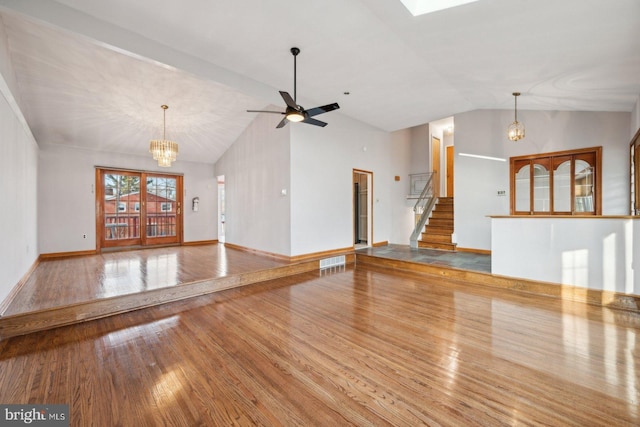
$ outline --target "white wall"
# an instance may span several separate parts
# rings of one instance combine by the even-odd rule
[[[352,176],[353,168],[373,172],[373,243],[389,241],[391,237],[392,192],[394,184],[394,174],[392,170],[393,147],[390,134],[338,114],[327,116],[328,126],[323,128],[313,126],[301,125],[291,127],[291,226],[292,240],[291,255],[297,255],[353,247],[353,195]]]
[[[2,83],[6,90],[3,90],[3,94],[17,104],[18,110],[22,109],[19,96],[20,94],[17,87],[16,77],[14,72],[13,67],[9,53],[8,37],[7,36],[3,19],[0,15],[0,73],[2,76],[3,83]],[[21,112],[17,115],[22,116]]]
[[[289,256],[291,239],[290,218],[291,189],[290,184],[290,160],[289,151],[290,125],[280,129],[274,129],[282,117],[277,115],[260,114],[218,161],[215,166],[216,174],[225,176],[225,242],[270,253]],[[287,194],[283,195],[281,190],[286,190]]]
[[[0,209],[0,285],[0,303],[5,300],[11,290],[20,280],[35,262],[38,256],[37,193],[38,147],[32,135],[24,123],[24,119],[3,78],[0,75],[0,153],[0,193],[2,197],[2,205]]]
[[[217,239],[217,187],[213,165],[179,161],[174,162],[171,168],[159,168],[151,157],[145,157],[85,150],[68,147],[49,145],[43,145],[40,151],[38,205],[38,232],[40,252],[44,254],[92,250],[96,248],[95,204],[95,166],[155,171],[184,174],[185,205],[184,214],[184,242],[211,240]],[[191,211],[191,198],[196,196],[200,197],[200,208],[198,213]]]
[[[0,306],[13,288],[34,264],[38,257],[37,196],[38,146],[20,110],[15,81],[7,46],[7,40],[2,21],[0,19],[0,153],[0,193],[2,197],[2,205],[0,209],[0,288]]]
[[[517,142],[511,142],[506,137],[506,130],[513,117],[513,112],[508,110],[477,110],[455,116],[455,229],[458,247],[491,250],[491,222],[487,215],[509,215],[509,157],[530,154],[598,146],[603,146],[603,215],[623,215],[628,213],[629,175],[628,145],[631,113],[608,112],[528,111],[519,111],[519,119],[526,125],[526,138]],[[507,159],[506,162],[460,157],[459,153],[476,154]],[[506,196],[497,196],[498,190],[506,190]]]
[[[516,218],[492,218],[492,273],[504,276],[524,278],[539,281],[569,285],[592,289],[640,295],[640,275],[634,273],[634,267],[640,259],[640,252],[638,236],[640,232],[640,221],[627,218],[538,218],[534,217]]]
[[[414,228],[413,208],[415,200],[406,198],[410,191],[410,184],[409,173],[414,173],[414,170],[421,170],[425,173],[424,165],[419,165],[414,148],[428,147],[428,141],[420,136],[416,142],[414,128],[392,132],[391,141],[393,151],[391,168],[394,178],[391,194],[391,228],[390,243],[408,245],[410,236]],[[395,182],[395,176],[399,176],[400,180]],[[426,165],[427,158],[422,159]],[[428,126],[423,127],[428,132]]]
[[[431,162],[430,127],[428,123],[424,125],[416,126],[409,129],[411,141],[411,156],[409,173],[414,174],[421,173],[425,173],[431,170]],[[407,193],[409,190],[409,185],[407,185]]]

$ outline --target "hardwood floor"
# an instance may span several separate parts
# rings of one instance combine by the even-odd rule
[[[212,245],[171,247],[107,253],[97,255],[43,260],[31,275],[15,298],[2,315],[6,316],[95,300],[114,297],[170,287],[187,283],[287,265],[285,261],[227,248],[223,245]]]
[[[301,274],[75,325],[0,341],[0,403],[69,403],[71,426],[237,425],[430,425],[483,426],[508,425],[581,426],[639,426],[640,357],[636,346],[640,321],[638,314],[414,274],[390,271],[368,265]]]

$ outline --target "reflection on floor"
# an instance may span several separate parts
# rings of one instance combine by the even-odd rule
[[[385,246],[361,249],[357,250],[358,254],[365,254],[373,256],[433,265],[451,268],[489,273],[491,272],[491,256],[486,254],[482,254],[463,252],[456,252],[423,248],[417,249],[404,245],[393,244]]]
[[[116,314],[180,299],[189,298],[229,288],[297,274],[318,269],[317,259],[298,262],[293,262],[244,251],[227,248],[223,245],[202,245],[147,249],[106,253],[90,256],[42,260],[0,316],[0,337],[17,335]],[[411,248],[401,245],[391,245],[382,247],[357,249],[355,253],[369,259],[361,262],[384,267],[389,260],[422,264],[439,272],[446,270],[485,274],[490,272],[490,257],[486,255]]]
[[[229,249],[222,244],[216,245],[169,247],[105,253],[91,256],[43,260],[2,315],[10,315],[129,294],[133,294],[205,279],[218,278],[250,271],[274,268],[289,264],[284,261],[252,253]],[[478,254],[426,249],[413,249],[406,245],[393,244],[381,247],[356,247],[356,253],[387,258],[480,272],[491,272],[491,256]]]
[[[42,260],[3,314],[3,316],[46,309],[108,298],[141,293],[157,289],[168,288],[187,283],[236,275],[243,273],[276,268],[290,263],[269,257],[227,248],[223,245],[214,244],[210,245],[165,247],[105,253],[96,255]]]

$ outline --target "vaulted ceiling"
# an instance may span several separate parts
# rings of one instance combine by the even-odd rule
[[[386,131],[395,131],[474,109],[513,109],[512,91],[522,92],[517,105],[522,109],[606,111],[631,111],[640,93],[640,0],[483,0],[414,18],[398,0],[329,0],[296,3],[280,0],[213,1],[209,0],[58,0],[0,0],[1,17],[18,92],[14,94],[39,144],[61,144],[96,150],[146,155],[149,139],[162,136],[162,104],[167,104],[167,137],[180,142],[180,159],[214,163],[253,120],[255,113],[246,113],[246,109],[283,108],[278,90],[293,92],[293,61],[289,48],[299,46],[297,91],[299,103],[306,107],[338,102],[342,108],[321,117],[331,125],[331,116],[339,113]],[[273,115],[274,128],[281,116]]]

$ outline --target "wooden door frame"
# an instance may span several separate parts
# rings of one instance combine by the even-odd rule
[[[356,231],[354,221],[356,211],[355,202],[355,196],[353,193],[353,185],[355,181],[355,174],[363,174],[367,175],[368,185],[368,204],[367,227],[367,246],[372,247],[374,246],[373,234],[374,224],[373,200],[374,188],[373,172],[354,168],[352,172],[351,188],[352,188],[352,213],[351,217],[352,219],[352,233],[351,233],[353,245],[355,246],[354,238]]]
[[[140,246],[184,245],[184,205],[183,174],[170,173],[109,167],[95,166],[95,196],[96,244],[96,251],[101,252],[105,247],[112,248],[122,247],[124,249],[134,246],[128,245],[121,245],[108,246],[104,245],[104,201],[104,187],[102,178],[105,173],[122,174],[139,174],[141,178],[141,183],[140,194],[147,187],[143,177],[150,176],[170,176],[176,178],[176,242],[165,243],[160,242],[149,245],[147,241],[146,231],[146,227],[143,223],[142,218],[146,216],[146,203],[140,205]]]
[[[630,142],[630,165],[629,169],[630,173],[630,192],[633,190],[633,201],[631,197],[630,193],[630,205],[629,204],[630,215],[635,216],[640,216],[640,139],[640,128],[639,128]]]

